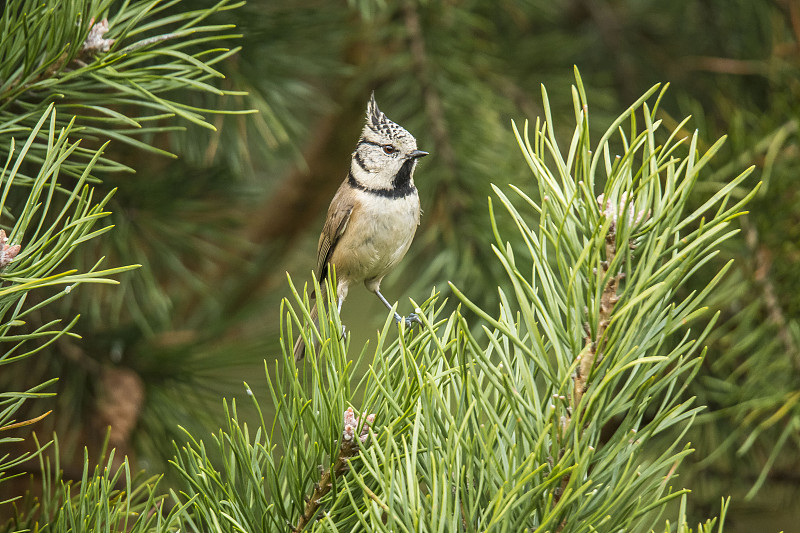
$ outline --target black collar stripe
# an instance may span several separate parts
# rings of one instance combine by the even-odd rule
[[[388,189],[376,189],[367,187],[361,183],[353,176],[351,171],[348,175],[348,184],[353,188],[359,190],[381,197],[395,199],[403,198],[409,195],[416,193],[416,187],[411,184],[410,180],[400,185],[396,185],[392,188]]]

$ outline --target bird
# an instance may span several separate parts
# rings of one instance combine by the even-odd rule
[[[380,286],[383,279],[406,255],[420,222],[421,211],[419,196],[413,177],[418,161],[429,153],[418,149],[416,138],[404,128],[391,120],[378,108],[373,91],[367,105],[366,122],[351,158],[349,172],[332,199],[318,243],[316,274],[321,294],[311,294],[311,301],[318,297],[327,302],[327,279],[334,266],[337,283],[337,309],[339,312],[351,286],[362,282],[390,311],[394,308],[381,293]],[[294,345],[295,361],[304,359],[306,347],[301,335]],[[409,326],[420,320],[413,313],[405,318],[394,311],[395,322],[403,321]],[[310,314],[314,325],[318,324],[317,307],[312,304]]]

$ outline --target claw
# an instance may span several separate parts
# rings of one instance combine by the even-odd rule
[[[411,328],[415,324],[422,326],[423,324],[422,320],[420,319],[416,313],[411,313],[406,317],[406,321],[407,327]]]
[[[419,318],[416,313],[412,313],[405,317],[403,317],[397,313],[395,313],[395,320],[398,325],[401,322],[403,322],[407,328],[412,328],[415,324],[422,325],[423,323]]]

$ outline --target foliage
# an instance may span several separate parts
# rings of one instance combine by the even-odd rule
[[[179,88],[226,94],[206,81],[221,75],[211,66],[234,54],[236,50],[209,49],[200,54],[186,53],[187,48],[219,40],[219,30],[229,30],[231,26],[201,25],[202,21],[216,11],[237,7],[228,0],[219,1],[214,8],[187,12],[165,18],[162,12],[170,6],[154,0],[129,2],[110,13],[111,0],[73,0],[50,5],[33,0],[10,1],[0,20],[0,35],[3,41],[3,60],[0,64],[0,130],[4,133],[28,131],[46,105],[55,101],[66,117],[75,116],[81,136],[86,139],[113,139],[147,151],[168,154],[149,143],[138,141],[137,137],[183,128],[175,126],[157,126],[164,118],[179,117],[192,123],[214,129],[204,118],[205,110],[191,107],[169,98],[169,93]],[[117,110],[122,105],[134,105],[141,114],[124,114]],[[120,170],[126,167],[103,158],[104,170]],[[157,33],[170,26],[170,32]],[[64,171],[76,171],[69,165]]]
[[[32,530],[47,532],[90,531],[162,532],[175,531],[180,523],[178,519],[184,508],[180,505],[171,505],[167,513],[162,512],[169,504],[159,492],[160,475],[144,479],[142,475],[133,476],[128,462],[125,458],[120,466],[116,464],[113,449],[105,463],[98,464],[90,473],[90,458],[84,453],[84,465],[81,479],[76,482],[63,479],[60,468],[58,444],[56,439],[53,457],[40,455],[39,459],[42,476],[42,496],[35,501],[22,500],[20,505],[15,505],[16,515],[9,519],[7,531]]]
[[[7,335],[52,332],[17,349],[20,354],[41,347],[35,356],[2,367],[6,433],[4,479],[26,467],[13,458],[38,452],[13,440],[34,427],[43,435],[58,428],[66,477],[82,477],[84,443],[96,448],[110,423],[117,458],[129,453],[133,467],[161,472],[180,423],[195,438],[217,427],[218,397],[238,395],[243,374],[260,396],[264,384],[247,375],[279,347],[279,298],[285,295],[284,272],[306,279],[325,206],[345,173],[369,92],[375,90],[383,110],[412,131],[430,154],[416,176],[425,214],[410,254],[385,284],[386,296],[421,299],[436,284],[451,303],[438,316],[448,316],[456,301],[445,281],[455,282],[484,313],[502,304],[495,286],[509,287],[505,270],[486,243],[495,239],[481,203],[495,183],[504,196],[512,182],[542,208],[545,203],[509,136],[509,120],[545,114],[532,89],[542,82],[552,90],[549,137],[570,147],[573,108],[568,92],[570,65],[579,64],[592,99],[590,138],[600,139],[607,124],[657,80],[671,80],[654,117],[664,129],[695,138],[698,152],[707,152],[721,135],[728,134],[685,201],[692,213],[749,165],[763,185],[740,220],[743,232],[719,244],[719,252],[673,293],[676,303],[704,290],[723,267],[728,273],[704,299],[711,311],[694,323],[698,335],[710,320],[718,321],[706,338],[707,353],[684,394],[710,409],[700,412],[685,436],[698,450],[681,467],[683,485],[693,487],[685,522],[712,513],[720,494],[733,494],[731,527],[748,531],[745,492],[768,510],[750,529],[791,528],[764,522],[795,508],[800,440],[798,289],[797,188],[799,115],[798,5],[786,0],[569,1],[445,2],[434,0],[320,2],[169,0],[8,0],[0,18],[0,148],[9,157],[11,136],[18,140],[6,171],[13,169],[20,147],[52,103],[56,135],[70,124],[71,140],[83,139],[59,166],[58,187],[37,192],[51,215],[41,226],[41,236],[74,192],[73,209],[85,191],[74,188],[102,147],[85,181],[112,231],[73,246],[53,273],[90,274],[101,256],[107,265],[143,264],[134,275],[120,276],[121,287],[87,282],[67,296],[57,284],[8,295],[6,315],[18,309],[24,324],[8,321]],[[50,116],[29,148],[3,204],[0,223],[7,232],[23,212],[39,224],[37,210],[24,208],[46,158]],[[355,290],[343,311],[355,345],[384,318],[384,310],[360,304]],[[514,216],[497,215],[495,232],[504,236],[517,232]],[[522,235],[510,245],[517,265],[530,255]],[[650,450],[670,446],[676,435],[666,430],[649,443]],[[745,198],[752,188],[741,184],[730,189],[732,203]],[[484,322],[464,304],[459,309],[470,326]],[[128,416],[108,416],[117,401],[127,402]],[[251,404],[239,402],[238,415],[252,424]],[[513,207],[528,219],[526,201],[511,194]],[[695,136],[673,116],[693,115]],[[55,392],[58,398],[21,404],[23,398]],[[620,137],[609,139],[610,154],[625,152]],[[29,425],[51,407],[56,414]],[[127,387],[117,387],[113,376],[125,376]],[[545,155],[546,167],[555,170],[556,161]],[[237,114],[246,108],[258,109],[258,115]]]
[[[709,338],[709,354],[690,392],[709,408],[690,432],[700,462],[691,471],[700,490],[691,501],[714,505],[720,490],[757,499],[765,520],[782,515],[781,523],[766,525],[746,512],[739,516],[741,528],[789,528],[797,517],[786,517],[786,510],[796,508],[800,451],[800,404],[798,397],[800,349],[798,262],[798,194],[800,90],[798,4],[784,0],[639,1],[503,2],[389,2],[355,0],[350,3],[362,17],[341,21],[341,9],[328,12],[330,24],[317,32],[333,39],[344,26],[351,30],[342,55],[348,68],[328,68],[321,78],[315,72],[292,79],[318,82],[311,103],[332,98],[346,109],[352,94],[363,95],[375,88],[385,110],[394,112],[431,154],[417,175],[426,215],[409,256],[386,284],[387,291],[420,298],[431,284],[442,286],[447,279],[475,289],[473,297],[484,308],[498,304],[493,287],[503,282],[503,272],[482,244],[491,237],[481,219],[481,199],[489,192],[489,181],[502,185],[513,182],[538,201],[533,185],[525,182],[505,137],[509,118],[542,114],[529,89],[541,83],[555,89],[550,111],[560,124],[572,112],[566,90],[569,65],[578,64],[593,98],[593,117],[611,119],[650,85],[665,78],[673,84],[657,116],[672,130],[682,117],[691,114],[698,131],[698,146],[705,150],[724,134],[729,134],[689,201],[695,208],[748,165],[764,184],[742,222],[743,232],[721,245],[720,254],[682,290],[702,290],[718,268],[735,259],[723,288],[710,295],[709,305],[720,311],[719,327]],[[302,199],[309,208],[283,227],[308,226],[333,192],[320,180],[313,189],[319,193]],[[290,173],[273,189],[264,205],[290,215],[298,210],[279,193],[301,173]],[[312,168],[323,119],[311,123],[307,154]],[[302,261],[313,247],[313,237],[299,243],[299,270],[304,276],[311,265]],[[294,41],[294,49],[300,58],[316,56],[321,51]],[[271,271],[273,284],[284,274],[282,263]],[[570,131],[555,130],[561,143],[568,142]],[[737,199],[749,193],[748,187],[732,191]],[[326,61],[337,47],[324,49]],[[320,175],[329,180],[330,163]],[[313,234],[319,227],[312,223],[306,234]],[[337,133],[348,123],[339,119]]]
[[[79,428],[69,409],[59,409],[56,417],[41,415],[43,403],[25,401],[54,395],[59,373],[76,393],[61,400],[77,411],[85,407],[83,383],[74,376],[81,372],[102,380],[114,372],[75,349],[82,334],[92,329],[78,323],[75,309],[101,310],[101,316],[90,312],[89,320],[109,320],[108,308],[119,310],[121,299],[108,296],[98,305],[95,292],[76,306],[75,298],[85,292],[84,285],[117,285],[110,277],[140,265],[101,269],[104,263],[125,264],[112,250],[110,262],[103,257],[109,247],[95,244],[100,236],[107,242],[116,189],[99,183],[109,172],[131,171],[114,145],[175,157],[152,144],[156,136],[186,128],[169,123],[175,118],[214,130],[205,117],[214,111],[183,103],[179,91],[209,92],[219,96],[238,93],[219,89],[208,83],[222,76],[212,67],[237,51],[212,47],[212,42],[231,37],[230,26],[203,23],[210,16],[238,5],[224,0],[207,9],[173,13],[176,2],[71,0],[55,4],[26,0],[4,2],[0,26],[0,152],[5,163],[0,174],[0,279],[0,339],[6,346],[0,359],[4,369],[0,428],[8,432],[2,440],[2,488],[7,501],[16,501],[16,519],[7,528],[36,523],[39,529],[60,530],[118,526],[126,522],[138,531],[172,527],[177,510],[170,515],[153,514],[161,499],[154,480],[132,479],[126,460],[93,469],[85,456],[78,471],[83,471],[83,480],[75,485],[59,468],[59,450],[55,451],[56,468],[40,461],[43,490],[39,503],[20,497],[25,468],[37,469],[31,459],[46,450],[26,438],[32,428]],[[65,440],[74,446],[76,433],[65,431]],[[139,519],[130,519],[137,509],[149,510]],[[122,498],[116,483],[128,484]],[[90,342],[98,338],[96,331],[88,336]]]
[[[423,326],[418,333],[402,327],[393,341],[390,316],[372,349],[365,347],[353,361],[337,314],[302,335],[320,340],[320,348],[296,368],[292,356],[293,327],[309,322],[308,302],[293,288],[294,305],[283,302],[282,357],[266,374],[275,418],[265,417],[255,396],[252,403],[261,415],[254,431],[240,419],[236,402],[230,407],[228,428],[219,431],[209,446],[193,437],[178,452],[175,465],[183,476],[194,530],[253,531],[303,530],[436,531],[650,531],[660,521],[666,504],[688,491],[671,485],[680,463],[692,450],[682,439],[701,408],[683,394],[702,363],[702,345],[714,321],[695,332],[685,327],[707,311],[703,304],[728,268],[722,269],[704,290],[682,297],[676,292],[718,253],[717,246],[737,232],[731,225],[755,191],[736,201],[730,194],[751,172],[742,173],[694,210],[687,205],[700,174],[723,141],[701,154],[697,148],[697,133],[685,140],[677,136],[686,122],[664,134],[654,105],[646,102],[658,89],[653,87],[614,122],[595,145],[590,141],[588,104],[580,76],[573,91],[576,128],[567,151],[561,150],[555,137],[547,94],[543,91],[544,119],[518,133],[519,144],[540,189],[541,203],[514,187],[516,203],[497,187],[495,192],[519,233],[509,242],[497,230],[499,217],[490,203],[490,220],[497,241],[493,249],[509,280],[498,290],[500,305],[496,316],[480,307],[454,286],[461,308],[448,316],[435,292],[421,305]],[[469,309],[477,318],[473,324],[460,309]],[[209,457],[211,449],[222,458],[219,464]],[[365,375],[356,370],[364,360],[368,365]],[[669,446],[655,437],[669,435]],[[326,303],[316,302],[322,317]],[[623,152],[611,157],[616,145]]]
[[[11,217],[10,203],[17,214],[9,231],[7,244],[4,230],[0,231],[3,286],[0,290],[0,338],[6,346],[0,359],[0,365],[17,364],[49,347],[63,336],[77,336],[71,332],[78,317],[65,322],[57,319],[42,324],[38,317],[42,309],[65,297],[82,284],[91,283],[117,284],[110,276],[121,273],[134,267],[119,267],[101,270],[101,258],[86,273],[64,268],[74,250],[81,245],[105,233],[111,226],[97,227],[109,213],[103,209],[111,195],[96,201],[93,189],[85,183],[101,152],[96,152],[75,184],[65,189],[59,181],[63,166],[75,153],[80,141],[70,142],[71,125],[58,129],[55,109],[50,105],[33,128],[25,143],[19,148],[11,141],[6,162],[0,175],[1,190],[0,209],[6,217]],[[22,392],[3,390],[2,395],[3,410],[0,414],[0,428],[4,431],[25,428],[46,417],[49,412],[30,420],[17,421],[14,417],[26,400],[51,395],[46,391],[55,383],[53,379]],[[19,170],[38,138],[44,138],[45,144],[40,148],[43,158],[38,173],[28,181],[19,179]],[[38,452],[12,455],[5,451],[1,467],[4,472],[12,472]],[[0,442],[6,447],[23,439],[17,437],[4,437]],[[12,200],[20,198],[19,189],[24,190],[25,200],[14,206]]]
[[[106,424],[121,425],[125,421],[105,419],[103,413],[86,414],[109,393],[108,375],[142,333],[131,334],[134,328],[152,335],[171,321],[172,307],[156,277],[161,259],[173,264],[172,251],[190,246],[171,244],[169,254],[164,254],[163,240],[148,235],[164,233],[160,215],[147,216],[147,198],[157,198],[161,180],[149,173],[134,178],[129,174],[141,166],[144,152],[166,161],[175,157],[164,138],[190,126],[216,132],[214,113],[241,114],[243,110],[215,110],[212,101],[196,101],[197,95],[240,98],[241,92],[219,87],[223,75],[216,67],[238,52],[238,47],[219,46],[237,38],[230,23],[218,24],[211,19],[241,6],[241,2],[222,0],[196,10],[174,1],[142,0],[115,3],[109,0],[71,0],[54,4],[30,0],[8,1],[0,20],[0,81],[0,135],[4,139],[37,131],[37,138],[27,146],[25,163],[16,167],[15,183],[33,188],[34,178],[49,158],[46,132],[36,128],[36,121],[50,105],[54,110],[55,129],[69,126],[70,135],[81,140],[59,164],[58,186],[70,190],[76,184],[93,183],[109,212],[103,214],[118,229],[100,242],[86,242],[71,255],[71,265],[90,271],[100,255],[115,264],[141,263],[145,266],[138,275],[127,278],[121,290],[97,289],[86,291],[37,316],[42,326],[62,315],[81,313],[84,321],[71,327],[86,339],[79,344],[64,339],[42,354],[35,369],[19,367],[4,375],[3,381],[32,387],[56,374],[66,378],[57,383],[59,416],[45,421],[45,432],[55,428],[63,433],[62,446],[69,452],[83,447],[69,429],[82,426],[94,440],[102,440]],[[4,206],[6,217],[25,201],[25,192],[11,194]],[[50,194],[47,205],[62,210],[66,196]],[[145,359],[138,362],[138,372],[145,375],[151,363]],[[149,350],[162,356],[161,368],[168,369],[163,350]],[[174,418],[162,417],[164,425],[174,427]],[[8,141],[2,142],[0,152],[8,154]],[[181,375],[175,371],[172,376],[180,382]],[[138,197],[136,207],[128,200]],[[185,241],[185,234],[174,233]]]

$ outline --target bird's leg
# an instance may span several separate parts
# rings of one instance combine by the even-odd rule
[[[338,299],[337,310],[337,314],[339,315],[341,314],[341,310],[344,299],[341,295]],[[345,328],[344,324],[342,324],[341,331],[341,337],[344,338],[345,336]]]
[[[387,308],[388,310],[392,311],[393,307],[386,299],[377,288],[374,292],[380,300]],[[400,316],[398,312],[394,312],[395,321],[399,323],[402,319],[401,314]]]
[[[410,328],[414,323],[422,325],[422,323],[415,313],[410,313],[407,317],[403,318],[398,312],[394,312],[394,318],[396,323],[405,322],[406,326]],[[384,305],[392,312],[392,306],[381,293],[378,289],[375,289],[375,293]]]

